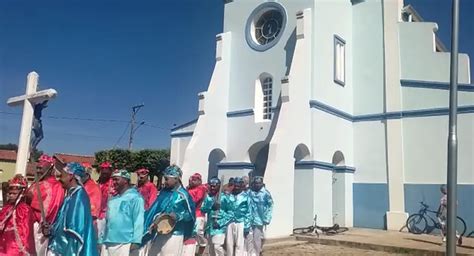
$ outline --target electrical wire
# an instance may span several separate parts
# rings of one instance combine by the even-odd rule
[[[79,121],[100,122],[109,122],[122,123],[126,123],[130,126],[130,121],[125,120],[113,119],[90,118],[69,117],[59,116],[44,116],[44,118],[60,120],[70,120]],[[169,131],[169,129],[159,126],[146,123],[145,122],[144,126],[146,126],[163,130]],[[19,116],[22,114],[12,112],[0,111],[0,114],[13,115]],[[142,122],[135,122],[136,124],[140,124]]]

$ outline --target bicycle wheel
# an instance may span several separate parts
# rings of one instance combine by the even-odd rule
[[[312,233],[314,231],[314,227],[310,226],[310,227],[301,228],[297,228],[293,229],[293,234],[303,234]]]
[[[349,228],[345,227],[338,227],[340,228],[336,230],[337,233],[341,233],[345,232],[349,230]]]
[[[457,233],[461,235],[462,236],[464,236],[466,232],[466,224],[465,222],[461,217],[457,216],[456,229]]]
[[[474,231],[470,232],[472,233],[470,233],[465,237],[470,237],[474,238]]]
[[[421,234],[425,232],[427,228],[427,221],[425,217],[423,215],[419,214],[412,214],[407,220],[406,226],[407,226],[409,232],[415,234]]]

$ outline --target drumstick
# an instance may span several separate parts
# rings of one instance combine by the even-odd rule
[[[34,175],[36,186],[37,194],[40,208],[41,218],[41,223],[45,223],[45,211],[43,203],[43,201],[42,197],[39,183],[39,179],[37,171],[36,172],[35,170]],[[50,170],[46,171],[49,172],[49,171]]]

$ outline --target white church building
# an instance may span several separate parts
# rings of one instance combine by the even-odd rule
[[[318,214],[318,225],[328,226],[337,223],[343,226],[399,230],[405,223],[408,215],[417,211],[421,200],[436,210],[439,204],[439,185],[446,183],[447,169],[448,97],[450,55],[436,35],[437,24],[424,21],[411,6],[405,6],[402,0],[225,0],[223,32],[216,36],[216,63],[207,91],[200,93],[197,119],[172,129],[171,162],[183,167],[185,181],[194,172],[202,173],[204,179],[223,175],[227,178],[248,173],[264,176],[264,181],[275,202],[272,224],[267,229],[268,238],[291,235],[293,228],[311,225],[314,215]],[[469,56],[460,53],[459,58],[458,176],[459,188],[459,215],[465,219],[470,233],[474,226],[474,88],[470,83]]]

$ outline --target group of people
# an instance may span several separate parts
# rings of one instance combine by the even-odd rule
[[[17,175],[9,181],[9,187],[6,201],[0,212],[0,255],[82,255],[86,256],[103,255],[137,255],[187,256],[202,255],[207,247],[210,255],[261,255],[265,227],[270,224],[272,214],[273,200],[263,182],[263,177],[252,177],[251,183],[248,176],[230,178],[225,186],[218,177],[213,177],[204,185],[201,176],[198,172],[190,177],[188,187],[183,185],[181,168],[171,165],[163,172],[164,182],[160,190],[148,179],[149,171],[143,168],[135,171],[137,178],[137,185],[131,184],[131,173],[123,169],[115,169],[110,162],[101,163],[98,169],[100,176],[96,183],[91,177],[92,167],[86,163],[65,163],[54,157],[44,155],[39,158],[34,183],[29,186],[25,177]],[[168,224],[169,229],[163,232],[163,223]]]

